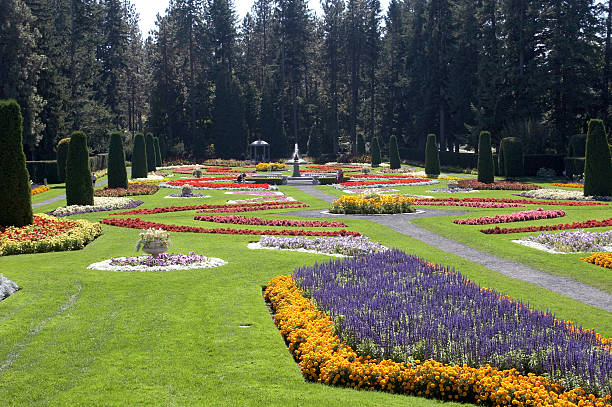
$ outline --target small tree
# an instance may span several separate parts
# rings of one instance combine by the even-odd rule
[[[132,155],[132,170],[131,174],[132,178],[146,178],[148,172],[146,150],[146,144],[144,135],[141,133],[136,133],[134,140],[134,145]]]
[[[148,133],[146,136],[146,140],[145,147],[147,164],[148,172],[156,171],[156,157],[155,150],[154,141],[152,133]]]
[[[6,227],[11,226],[20,227],[32,224],[33,220],[31,197],[30,179],[26,164],[26,159],[22,145],[23,120],[19,104],[13,100],[0,101],[0,146],[1,144],[0,154],[0,226]]]
[[[399,169],[401,166],[401,162],[400,158],[398,145],[396,136],[392,135],[390,138],[389,145],[389,152],[390,168],[393,169]]]
[[[584,196],[612,196],[612,166],[610,149],[607,143],[605,128],[602,120],[597,119],[593,119],[589,121],[587,136],[585,161],[584,176]]]
[[[379,143],[377,137],[374,137],[372,141],[371,148],[371,163],[372,167],[379,167],[381,162],[381,155]]]
[[[112,132],[110,140],[108,158],[108,188],[123,188],[127,189],[128,187],[127,173],[125,161],[125,155],[123,145],[122,137],[120,132]]]
[[[69,138],[64,138],[59,141],[57,147],[56,157],[58,172],[59,181],[63,183],[66,179],[66,162],[69,144],[71,139]]]
[[[89,162],[89,152],[87,146],[87,142],[85,133],[81,131],[75,131],[71,135],[66,164],[66,197],[67,205],[94,205],[93,192],[93,185]]]
[[[489,132],[481,131],[479,138],[478,163],[478,181],[485,183],[494,183],[494,166],[491,145],[491,136]]]
[[[158,167],[162,166],[161,151],[158,137],[154,137],[154,141],[156,160],[156,167]]]
[[[425,160],[425,172],[427,176],[437,177],[440,173],[440,166],[439,151],[436,142],[436,138],[435,134],[428,134],[426,143]]]
[[[507,179],[517,178],[523,175],[524,171],[524,162],[523,149],[521,139],[514,137],[503,138],[501,143],[500,162],[501,167],[503,160],[503,173]],[[502,171],[500,167],[500,173]]]
[[[365,142],[364,138],[362,134],[359,134],[357,137],[357,154],[364,154],[366,153],[365,148]]]

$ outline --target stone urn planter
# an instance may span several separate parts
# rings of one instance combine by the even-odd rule
[[[166,252],[168,249],[168,245],[160,241],[155,240],[142,247],[142,251],[151,255],[158,258],[159,254]]]

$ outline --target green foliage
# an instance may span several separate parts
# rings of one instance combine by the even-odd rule
[[[429,134],[427,137],[425,155],[425,173],[429,176],[436,176],[440,174],[440,166],[439,151],[437,146],[435,134]]]
[[[495,169],[493,159],[491,145],[491,134],[486,131],[481,131],[479,139],[478,162],[478,182],[489,183],[494,182],[494,173]]]
[[[319,133],[314,127],[309,137],[307,146],[308,150],[308,156],[312,158],[318,158],[321,154],[321,138]]]
[[[498,149],[498,153],[497,160],[498,158],[497,169],[497,175],[501,176],[505,176],[505,166],[503,148],[503,139]]]
[[[121,132],[112,132],[110,140],[108,158],[108,188],[128,188],[127,172],[125,162],[125,156]]]
[[[364,136],[361,134],[360,133],[357,137],[357,153],[358,155],[363,154],[365,154],[365,143]]]
[[[134,140],[134,145],[132,155],[132,167],[131,178],[146,178],[148,171],[146,151],[146,144],[144,135],[141,133],[136,133]]]
[[[29,174],[26,167],[26,161],[22,143],[23,120],[19,104],[13,100],[0,101],[0,143],[1,147],[0,152],[0,226],[6,227],[11,226],[19,227],[32,224],[33,220],[31,201],[31,192]]]
[[[564,160],[565,175],[569,178],[573,178],[575,176],[581,176],[584,174],[585,158],[581,157],[565,157]]]
[[[56,155],[58,176],[59,176],[59,182],[63,183],[66,179],[66,162],[69,144],[71,139],[69,138],[64,138],[59,141],[57,145],[57,151]]]
[[[162,165],[161,151],[158,137],[154,137],[155,156],[156,158],[156,167],[158,167]]]
[[[589,121],[587,136],[584,175],[585,173],[584,184],[584,196],[612,196],[612,164],[610,150],[606,138],[606,134],[603,121],[598,119],[593,119]]]
[[[390,136],[389,145],[389,154],[390,168],[393,169],[397,169],[401,167],[401,163],[398,146],[397,139],[395,135]]]
[[[374,137],[372,141],[371,148],[370,147],[371,159],[371,163],[372,167],[379,167],[381,162],[381,155],[380,148],[378,140],[378,137]]]
[[[57,160],[43,160],[41,161],[26,161],[26,165],[29,175],[31,181],[38,184],[43,184],[46,178],[48,184],[53,184],[60,183],[58,173]]]
[[[152,133],[147,133],[145,147],[147,164],[147,168],[149,172],[156,170],[156,158],[154,140]]]
[[[68,151],[66,166],[66,197],[67,205],[93,205],[94,201],[93,196],[93,189],[92,178],[89,163],[89,153],[87,145],[87,141],[85,133],[81,131],[76,131],[72,133]]]
[[[510,137],[502,139],[500,149],[500,172],[503,167],[503,174],[508,180],[522,176],[524,172],[524,159],[522,142],[519,138],[513,137]]]
[[[569,141],[568,150],[568,157],[585,157],[586,149],[586,144],[587,136],[584,134],[579,134],[571,137]]]

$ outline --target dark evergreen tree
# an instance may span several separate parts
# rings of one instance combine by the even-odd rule
[[[389,154],[390,168],[393,169],[399,169],[401,166],[401,160],[400,158],[398,145],[396,136],[392,135],[390,138],[389,147]]]
[[[146,145],[145,136],[141,133],[137,133],[135,137],[132,155],[132,165],[131,178],[147,178],[148,170],[147,162]]]
[[[484,131],[480,133],[478,155],[478,181],[485,183],[494,183],[494,165],[491,144],[491,136],[489,132]]]
[[[586,146],[586,150],[584,174],[584,196],[612,196],[612,161],[610,149],[607,143],[605,129],[602,120],[596,119],[589,120]]]
[[[124,149],[123,144],[122,136],[120,132],[112,132],[111,134],[108,155],[108,188],[128,188],[128,183]]]
[[[147,168],[148,172],[152,172],[156,171],[156,158],[154,140],[152,133],[147,133],[145,141],[145,148],[146,154]]]
[[[159,139],[158,137],[154,137],[155,156],[156,158],[156,167],[158,167],[162,166],[161,150],[160,148]]]
[[[321,154],[321,145],[319,133],[316,131],[312,131],[309,137],[308,142],[308,156],[312,158],[317,159]]]
[[[365,142],[364,138],[362,134],[359,134],[357,137],[357,154],[365,154]]]
[[[519,138],[513,137],[507,137],[502,140],[501,147],[501,156],[503,157],[500,161],[500,165],[503,165],[503,175],[508,179],[515,179],[524,175],[524,159],[522,142]]]
[[[87,145],[87,141],[85,133],[81,131],[74,131],[71,136],[66,164],[66,199],[67,205],[94,205],[92,177],[89,162],[89,153]]]
[[[379,144],[378,139],[377,137],[374,137],[372,141],[371,148],[370,147],[371,159],[371,164],[373,168],[379,167],[381,163],[381,153]]]
[[[33,220],[29,174],[25,164],[26,159],[23,149],[22,136],[23,130],[22,126],[23,120],[19,104],[13,100],[4,101],[0,100],[0,145],[2,145],[0,152],[0,200],[0,227],[8,227],[12,226],[19,227],[32,224]]]
[[[261,100],[259,126],[261,129],[261,135],[262,139],[270,144],[271,156],[274,159],[284,158],[288,157],[289,151],[289,146],[286,138],[283,132],[280,110],[278,104],[280,100],[277,84],[271,79],[267,79],[264,84]]]
[[[58,169],[58,173],[59,181],[62,183],[66,181],[66,163],[70,138],[63,138],[58,142],[56,156],[56,160]]]
[[[436,177],[440,174],[440,165],[439,152],[438,147],[436,141],[436,134],[428,134],[427,138],[425,154],[425,172],[427,176]]]
[[[568,157],[584,157],[586,152],[586,148],[587,134],[578,134],[571,137],[569,141],[568,152]]]

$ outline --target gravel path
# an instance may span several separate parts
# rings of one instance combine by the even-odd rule
[[[570,278],[552,275],[513,261],[498,257],[478,250],[442,236],[412,224],[410,220],[419,217],[452,216],[462,215],[469,212],[454,210],[427,209],[421,214],[379,216],[357,215],[342,215],[346,218],[365,219],[389,227],[396,231],[448,252],[477,263],[504,275],[542,287],[581,302],[612,313],[612,295],[588,285],[574,280]],[[302,191],[328,202],[334,201],[337,197],[321,192],[312,186],[302,185],[292,185]],[[320,210],[290,212],[292,216],[314,217],[319,218],[331,216],[321,214]],[[337,220],[341,216],[333,216]]]

